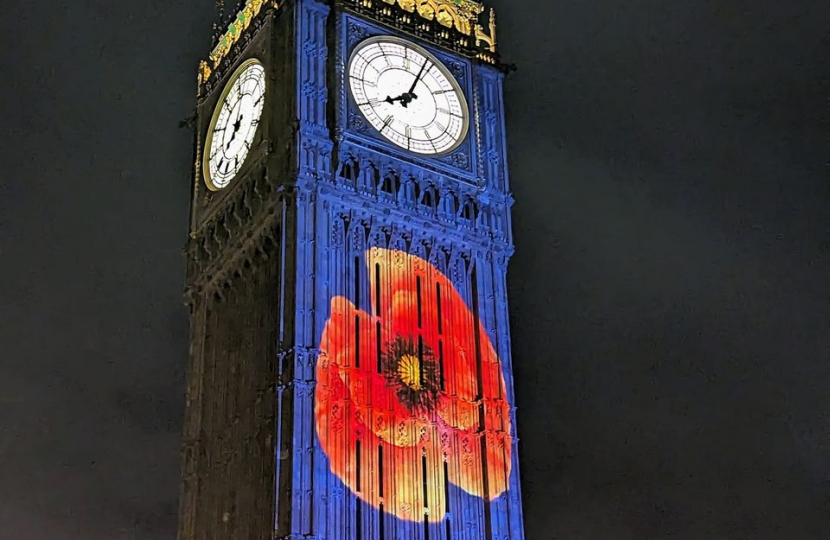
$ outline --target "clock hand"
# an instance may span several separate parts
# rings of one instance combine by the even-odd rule
[[[394,104],[394,102],[399,101],[403,102],[408,96],[408,93],[405,93],[393,98],[391,96],[387,96],[387,97],[384,101],[390,104]]]
[[[407,108],[409,103],[410,103],[418,97],[414,92],[417,85],[423,75],[429,60],[426,59],[410,88],[408,91],[394,98],[388,96],[384,101],[390,104],[394,104],[394,102],[399,101],[404,108]]]
[[[394,102],[399,101],[404,108],[407,108],[409,103],[411,103],[417,96],[414,94],[407,92],[397,97],[393,98],[388,96],[384,101],[390,104],[394,104]]]
[[[405,95],[411,96],[411,99],[415,99],[418,97],[414,93],[415,88],[423,75],[427,65],[430,61],[425,59],[425,61],[420,70],[410,89]]]
[[[240,115],[234,124],[234,129],[232,135],[230,139],[226,145],[226,149],[229,148],[230,144],[234,141],[235,137],[241,126],[243,115]]]

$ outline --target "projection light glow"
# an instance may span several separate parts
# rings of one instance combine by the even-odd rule
[[[359,292],[354,293],[358,306],[343,295],[332,298],[330,317],[323,330],[316,372],[315,414],[317,434],[332,473],[362,501],[402,520],[438,522],[451,510],[450,486],[455,486],[475,497],[493,499],[506,492],[511,470],[510,410],[501,363],[481,322],[447,276],[423,259],[400,251],[374,248],[366,252],[371,313],[361,309]]]

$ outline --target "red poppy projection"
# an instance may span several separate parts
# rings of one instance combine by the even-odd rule
[[[439,522],[451,508],[450,483],[475,497],[493,499],[507,491],[511,467],[511,434],[509,407],[500,361],[483,326],[449,279],[426,260],[400,251],[375,248],[366,253],[372,314],[360,309],[349,299],[339,295],[331,300],[331,314],[322,334],[316,374],[315,412],[317,435],[333,472],[359,499],[402,520]],[[360,304],[359,282],[354,284],[354,296]]]

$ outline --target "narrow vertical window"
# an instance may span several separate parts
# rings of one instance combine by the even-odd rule
[[[446,391],[445,384],[444,356],[443,347],[443,341],[439,341],[439,375],[440,391]]]
[[[437,315],[438,333],[441,334],[443,325],[442,318],[441,290],[440,283],[436,283],[436,289]]]
[[[379,540],[385,540],[385,511],[382,502],[379,506]]]
[[[451,524],[449,518],[446,518],[445,522],[446,530],[446,540],[451,540]]]
[[[360,305],[360,258],[356,257],[354,261],[354,302],[359,309]]]
[[[421,283],[421,279],[419,275],[416,279],[417,304],[417,316],[418,328],[422,328],[422,304]]]
[[[422,455],[422,477],[423,499],[423,504],[424,508],[429,508],[428,493],[428,488],[427,465],[427,459],[426,455]]]
[[[355,443],[355,464],[356,478],[355,487],[357,493],[361,491],[361,441],[357,440]],[[356,500],[355,530],[356,536],[355,540],[363,540],[362,529],[363,525],[362,520],[362,501],[358,497]]]
[[[418,340],[418,350],[419,386],[422,386],[425,382],[425,365],[423,351],[424,353],[423,337],[419,335]]]
[[[355,367],[358,368],[360,367],[360,318],[357,314],[355,317],[355,325],[354,323],[355,331],[354,339],[355,347]]]
[[[362,529],[362,502],[359,498],[356,500],[355,517],[355,540],[363,540]]]
[[[382,497],[384,496],[384,471],[383,450],[383,446],[379,444],[378,449],[378,486],[379,496]]]
[[[451,511],[450,502],[449,480],[448,469],[448,464],[445,460],[443,463],[444,488],[445,504],[445,508],[447,514]]]
[[[474,332],[477,384],[477,399],[483,398],[483,370],[481,354],[481,347],[480,324],[474,324]],[[472,302],[474,321],[480,321],[479,298],[479,293],[477,275],[477,269],[474,267],[471,273],[472,297]]]
[[[379,263],[376,263],[375,268],[375,295],[376,303],[375,308],[376,312],[375,315],[380,316],[381,312],[381,271]]]
[[[355,455],[355,462],[356,477],[355,488],[357,492],[361,492],[361,442],[356,440]]]
[[[376,322],[376,357],[377,363],[376,367],[377,373],[381,373],[382,369],[382,345],[381,336],[382,330],[380,322]]]
[[[428,515],[426,512],[424,515],[424,540],[429,540],[429,524]]]

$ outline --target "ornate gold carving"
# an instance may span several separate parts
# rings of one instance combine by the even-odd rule
[[[489,34],[487,34],[479,23],[479,18],[485,9],[484,5],[472,0],[381,0],[387,4],[392,5],[396,4],[406,11],[412,13],[416,13],[421,17],[430,21],[434,20],[446,28],[454,28],[466,36],[475,36],[477,46],[481,41],[487,44],[491,52],[496,52],[495,32],[496,28],[494,10],[490,10]],[[373,0],[365,0],[366,3],[371,4]]]
[[[483,43],[491,53],[496,53],[496,25],[495,10],[490,9],[489,18],[488,33],[480,23],[480,17],[485,10],[485,6],[474,0],[354,0],[361,5],[371,8],[377,1],[391,6],[397,5],[405,11],[430,21],[434,21],[448,29],[455,29],[463,35],[475,40],[475,45],[479,46]],[[200,88],[209,78],[239,40],[244,32],[265,7],[271,6],[277,10],[286,0],[247,0],[246,4],[237,14],[226,30],[209,56],[209,61],[202,61],[199,66],[198,79]],[[480,51],[477,56],[481,60],[494,64],[496,60],[485,51]],[[467,45],[466,38],[459,38],[463,45]],[[446,37],[450,35],[441,33]]]
[[[236,17],[229,25],[226,31],[220,38],[216,46],[209,56],[214,68],[218,67],[219,63],[228,53],[234,44],[238,41],[245,29],[249,27],[253,19],[258,15],[262,8],[266,4],[266,0],[248,0],[243,8],[238,12]]]
[[[475,32],[476,45],[478,45],[482,42],[486,43],[489,47],[490,51],[494,53],[496,52],[496,21],[495,10],[491,9],[490,11],[489,24],[489,35],[485,33],[481,25],[476,22],[474,26]]]
[[[212,73],[212,69],[211,68],[206,61],[202,60],[199,64],[198,73],[198,85],[201,87],[210,77]]]

